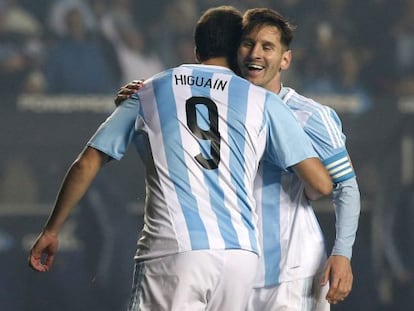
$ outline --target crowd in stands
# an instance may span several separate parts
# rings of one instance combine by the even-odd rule
[[[186,0],[167,1],[97,0],[0,0],[0,91],[3,96],[16,96],[21,93],[72,93],[83,94],[104,93],[113,94],[120,85],[132,79],[144,78],[164,69],[181,63],[193,61],[193,50],[192,33],[194,24],[201,12],[209,7],[222,4],[222,1],[204,1]],[[228,2],[242,10],[253,7],[266,6],[277,10],[289,18],[297,27],[293,45],[294,61],[287,77],[289,84],[304,92],[358,94],[365,97],[376,96],[378,92],[397,93],[403,95],[414,95],[414,27],[412,22],[414,15],[414,3],[408,0],[395,0],[391,6],[387,0],[320,0],[316,1],[292,0],[268,1],[237,0]]]

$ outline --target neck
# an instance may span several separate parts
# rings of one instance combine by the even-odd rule
[[[201,63],[205,65],[211,65],[220,66],[228,68],[230,68],[229,64],[226,57],[214,57],[216,58],[212,58],[202,61]]]
[[[271,89],[274,93],[279,94],[281,90],[281,83],[279,82],[277,83],[275,83],[274,87],[271,88],[273,89]]]
[[[280,79],[281,78],[276,78],[274,79],[265,85],[260,85],[268,90],[277,94],[279,94],[281,90],[282,85]]]

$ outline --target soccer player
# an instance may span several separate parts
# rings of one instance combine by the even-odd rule
[[[293,28],[284,16],[275,11],[263,7],[246,11],[243,17],[243,37],[238,53],[238,62],[242,75],[251,82],[280,95],[287,106],[293,111],[301,125],[310,138],[315,149],[324,164],[329,171],[335,186],[333,200],[336,212],[336,241],[327,263],[323,236],[311,205],[304,195],[302,182],[293,174],[277,169],[266,161],[261,162],[257,179],[255,195],[258,205],[261,239],[264,254],[260,259],[254,290],[249,302],[248,310],[329,310],[329,303],[336,303],[343,300],[351,290],[353,279],[350,261],[358,224],[360,209],[360,195],[354,171],[345,144],[345,136],[342,132],[340,120],[335,111],[299,94],[291,88],[283,86],[281,82],[281,73],[288,69],[292,59],[290,44],[293,37]],[[328,279],[331,280],[328,292]]]
[[[309,198],[329,194],[333,188],[330,177],[316,155],[308,138],[291,112],[275,94],[253,85],[237,76],[229,67],[229,59],[234,60],[241,36],[241,13],[232,7],[225,6],[208,10],[198,21],[195,31],[196,55],[201,64],[183,65],[165,71],[145,81],[142,89],[118,107],[99,128],[70,168],[59,191],[55,205],[43,230],[35,242],[29,254],[29,265],[39,272],[50,270],[58,245],[58,234],[63,224],[103,165],[111,159],[120,160],[132,142],[146,165],[146,201],[143,230],[138,241],[130,310],[244,310],[256,272],[257,256],[260,252],[257,236],[255,201],[253,195],[253,182],[261,158],[285,170],[293,170],[306,182],[305,190]]]
[[[341,123],[335,111],[299,94],[293,89],[281,85],[281,73],[289,68],[292,58],[290,44],[293,38],[293,26],[278,12],[268,9],[250,9],[244,15],[243,26],[244,34],[238,55],[238,61],[243,76],[252,82],[282,96],[284,102],[295,114],[309,136],[316,151],[330,172],[335,186],[333,201],[336,211],[336,239],[331,255],[327,262],[323,235],[309,201],[304,195],[302,182],[293,174],[279,170],[265,161],[261,163],[255,183],[255,197],[259,203],[260,239],[264,252],[259,262],[255,288],[249,302],[249,310],[265,311],[270,310],[329,310],[329,303],[338,303],[347,297],[352,287],[353,277],[350,261],[358,224],[360,209],[360,196],[357,182],[345,144],[345,137],[341,129]],[[140,87],[142,81],[134,81],[120,89],[115,101],[117,105]]]

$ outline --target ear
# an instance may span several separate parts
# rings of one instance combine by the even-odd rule
[[[287,70],[290,66],[292,58],[292,51],[290,49],[284,52],[283,51],[282,58],[280,68],[282,70]]]

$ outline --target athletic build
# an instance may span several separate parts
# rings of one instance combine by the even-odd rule
[[[262,209],[258,209],[262,235],[261,239],[264,255],[260,259],[255,288],[250,301],[249,310],[277,310],[281,308],[312,310],[329,310],[329,303],[336,303],[343,300],[350,292],[353,279],[350,261],[358,223],[360,209],[359,192],[354,172],[345,145],[345,138],[341,128],[341,123],[335,111],[299,94],[295,90],[281,86],[281,72],[289,68],[292,56],[289,46],[293,36],[292,27],[285,18],[278,13],[268,9],[251,9],[244,14],[244,36],[239,51],[238,61],[243,75],[250,81],[279,94],[287,106],[292,110],[310,138],[315,149],[329,170],[336,187],[334,195],[337,223],[337,236],[333,250],[327,263],[323,236],[311,205],[303,193],[303,184],[292,174],[278,170],[264,161],[260,165],[258,177],[255,182],[255,196]],[[122,87],[116,99],[116,104],[134,92],[140,85],[139,80]],[[328,278],[331,282],[328,294]],[[326,263],[324,274],[320,273]]]
[[[220,7],[206,12],[198,22],[195,34],[197,56],[202,65],[183,65],[163,72],[147,80],[140,91],[116,109],[91,138],[85,149],[71,167],[64,181],[53,210],[44,229],[32,248],[29,258],[30,267],[38,271],[47,271],[51,266],[58,243],[58,233],[73,207],[77,204],[102,166],[110,159],[121,159],[131,143],[135,145],[146,166],[147,195],[143,230],[138,242],[133,291],[129,310],[243,310],[254,279],[257,255],[260,251],[257,238],[256,215],[252,184],[261,155],[271,163],[285,169],[292,168],[307,182],[306,191],[309,196],[328,194],[331,190],[330,178],[315,154],[309,140],[290,111],[277,96],[253,85],[235,75],[229,68],[228,58],[234,57],[239,42],[241,15],[231,7]],[[191,76],[206,83],[181,83],[179,77]],[[44,265],[42,255],[47,257]]]
[[[344,299],[350,292],[352,285],[352,273],[350,262],[360,211],[359,191],[354,172],[345,145],[345,137],[341,129],[341,123],[335,111],[299,94],[293,89],[281,86],[281,73],[289,67],[293,55],[289,47],[292,37],[292,28],[286,19],[277,12],[269,9],[252,9],[245,12],[243,20],[243,38],[238,53],[238,62],[243,76],[252,82],[280,95],[285,103],[295,114],[299,122],[309,136],[316,151],[329,171],[335,186],[333,199],[337,218],[336,227],[337,235],[334,247],[323,274],[321,274],[326,259],[323,235],[312,208],[303,193],[303,184],[292,174],[276,169],[265,161],[262,161],[256,184],[255,196],[259,204],[259,213],[261,238],[264,254],[260,259],[255,288],[250,299],[248,310],[329,310],[329,303],[336,303]],[[329,293],[327,284],[330,278]]]

